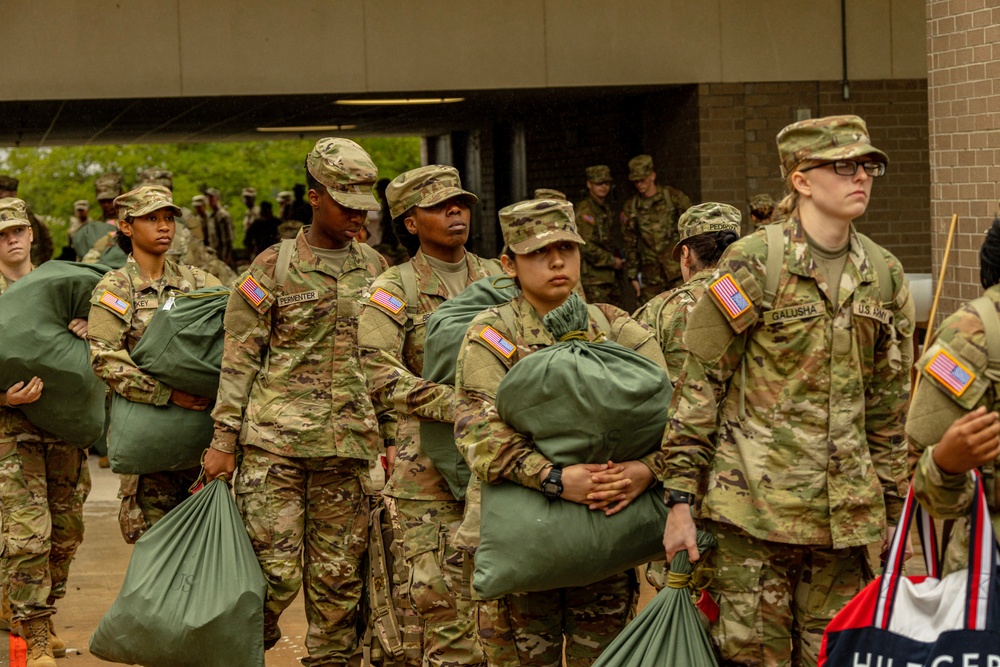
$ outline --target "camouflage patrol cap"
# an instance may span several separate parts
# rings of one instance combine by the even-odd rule
[[[294,194],[290,191],[281,191],[276,195],[276,200],[279,204],[293,202]]]
[[[0,190],[7,190],[16,192],[19,186],[19,180],[12,176],[5,174],[0,174]]]
[[[74,204],[74,211],[83,210],[89,210],[90,206],[89,201],[85,200],[77,200]]]
[[[877,160],[888,163],[888,155],[872,146],[865,121],[856,115],[845,115],[811,119],[797,122],[787,126],[779,132],[776,139],[781,163],[782,176],[786,176],[806,160],[833,161],[862,156],[871,156]]]
[[[426,208],[456,197],[463,197],[469,201],[470,206],[478,202],[478,197],[462,188],[458,169],[445,165],[428,165],[401,173],[389,183],[385,190],[386,199],[390,207],[390,217],[395,219],[413,207]]]
[[[182,215],[181,208],[174,204],[170,190],[163,186],[157,185],[142,185],[118,197],[114,200],[119,220],[124,220],[129,217],[137,217],[164,208],[171,208],[177,216]]]
[[[115,173],[108,173],[100,176],[95,179],[95,189],[96,197],[97,201],[113,199],[122,194],[123,186],[121,176]]]
[[[650,155],[642,154],[631,159],[628,164],[629,168],[629,181],[635,181],[643,180],[653,173],[654,169],[653,159]]]
[[[566,195],[560,191],[548,188],[539,188],[534,190],[533,195],[533,199],[563,200],[567,200]]]
[[[27,207],[24,201],[20,199],[12,197],[0,199],[0,231],[14,227],[31,225],[27,212]]]
[[[203,195],[197,195],[192,198],[191,202],[192,206],[207,206],[207,198]]]
[[[766,216],[771,214],[776,204],[770,194],[762,193],[753,196],[749,201],[749,208],[752,213]]]
[[[256,197],[257,193],[256,189],[252,187],[244,187],[241,193],[241,196],[246,197]]]
[[[506,250],[508,248],[516,254],[525,254],[559,241],[571,241],[584,246],[585,242],[577,232],[573,206],[566,200],[528,200],[515,203],[500,210],[499,217]]]
[[[681,242],[697,235],[722,231],[730,231],[739,236],[741,228],[742,216],[738,209],[728,204],[713,202],[705,202],[689,208],[681,215],[677,223],[679,235],[679,239],[670,253],[675,260],[679,259],[681,248]]]
[[[610,168],[606,165],[594,165],[586,168],[586,177],[588,181],[596,184],[609,183],[613,182],[610,172]]]
[[[208,187],[203,191],[204,195],[211,197],[215,197],[217,198],[221,196],[221,192],[218,188],[212,187]]]
[[[172,172],[166,169],[154,168],[149,168],[140,171],[138,175],[138,185],[156,185],[165,187],[172,190],[173,184]]]
[[[345,138],[325,138],[319,140],[307,157],[306,164],[308,171],[315,179],[326,187],[329,194],[337,203],[349,209],[377,211],[381,207],[372,193],[372,188],[378,177],[378,170],[365,150],[355,142]]]

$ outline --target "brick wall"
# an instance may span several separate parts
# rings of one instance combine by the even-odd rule
[[[958,223],[938,310],[940,317],[955,311],[962,302],[980,295],[978,253],[985,231],[991,223],[1000,199],[1000,69],[1000,8],[993,0],[929,0],[927,4],[928,78],[930,164],[932,207],[932,237],[935,280],[942,262],[952,214],[958,214]]]
[[[896,254],[910,273],[930,271],[930,214],[926,83],[920,80],[852,81],[850,100],[844,101],[840,82],[795,82],[705,84],[698,87],[698,116],[700,132],[701,198],[706,201],[723,201],[739,207],[748,218],[746,204],[750,196],[760,192],[770,193],[777,201],[785,194],[784,182],[780,175],[775,138],[782,127],[796,120],[796,110],[807,109],[812,117],[853,113],[865,118],[875,145],[886,151],[890,158],[890,171],[876,183],[868,213],[856,222],[859,228]]]

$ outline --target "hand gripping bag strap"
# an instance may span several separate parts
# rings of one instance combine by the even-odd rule
[[[280,244],[275,268],[274,277],[275,282],[279,289],[281,289],[285,280],[290,263],[291,256],[295,243],[295,239],[283,239]]]
[[[403,659],[403,646],[402,635],[393,604],[391,584],[392,580],[385,542],[384,526],[388,523],[384,518],[387,511],[383,502],[379,499],[371,513],[369,525],[369,572],[368,591],[371,616],[366,632],[365,641],[366,662],[371,665],[371,653],[373,629],[377,635],[382,648],[396,660]]]
[[[407,320],[405,324],[405,330],[413,329],[415,317],[418,311],[418,301],[419,297],[415,271],[411,261],[398,265],[401,280],[403,288],[406,307]]]

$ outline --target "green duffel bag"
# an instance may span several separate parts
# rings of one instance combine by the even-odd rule
[[[588,308],[575,294],[564,304],[546,315],[543,322],[560,343],[540,350],[518,361],[499,384],[496,403],[499,416],[516,431],[530,436],[538,450],[554,462],[565,465],[639,459],[660,447],[673,388],[660,365],[612,341],[592,343],[573,333],[588,328]],[[659,556],[662,551],[661,540],[667,514],[662,489],[658,484],[611,518],[584,505],[563,500],[550,501],[539,492],[510,482],[482,487],[481,543],[476,553],[473,583],[478,594],[488,599],[508,593],[538,591],[570,586],[585,586]]]
[[[89,343],[67,329],[71,319],[89,317],[91,294],[109,268],[101,266],[50,260],[16,282],[0,296],[0,384],[4,389],[37,376],[44,382],[44,388],[38,401],[18,408],[34,425],[68,443],[87,448],[101,440],[105,431],[105,405],[106,387],[91,367]]]
[[[264,667],[263,616],[266,583],[242,520],[225,482],[218,478],[180,504],[145,533],[136,543],[119,594],[89,640],[90,652],[101,660],[148,667]]]
[[[218,391],[224,339],[223,319],[230,292],[226,287],[217,286],[200,289],[170,297],[156,311],[139,341],[131,352],[131,357],[139,368],[168,386],[199,396],[215,399]]]
[[[424,349],[423,378],[441,384],[454,385],[457,358],[465,339],[465,335],[472,320],[483,310],[509,301],[518,296],[520,291],[509,277],[487,277],[479,280],[468,286],[457,296],[444,302],[427,320]],[[464,498],[471,472],[455,443],[453,423],[420,421],[420,439],[421,447],[447,482],[454,497],[460,500]]]
[[[120,474],[143,474],[171,470],[184,470],[198,466],[203,452],[210,444],[214,431],[214,422],[211,416],[211,409],[203,411],[190,410],[172,403],[162,406],[133,402],[114,392],[112,402],[108,440],[108,455],[111,471]]]

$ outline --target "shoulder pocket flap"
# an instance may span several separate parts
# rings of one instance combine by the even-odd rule
[[[982,369],[977,367],[969,360],[945,343],[936,342],[918,362],[918,366],[926,381],[930,381],[948,397],[967,410],[972,409],[982,397],[989,385],[989,381],[982,373]]]
[[[734,273],[725,273],[715,278],[710,282],[708,291],[711,296],[711,300],[722,314],[735,333],[742,333],[758,320],[758,315],[755,303],[762,298],[762,292],[756,282],[747,270],[742,267]]]
[[[407,303],[402,297],[382,287],[375,287],[365,299],[362,303],[364,307],[374,307],[384,313],[399,324],[404,325],[407,320]]]
[[[417,556],[426,552],[438,550],[439,546],[440,533],[436,524],[431,523],[429,524],[422,524],[404,531],[403,544],[404,560],[411,561]]]
[[[104,290],[98,293],[95,293],[92,304],[100,306],[109,311],[127,323],[131,322],[131,317],[132,305],[125,299],[121,297],[111,290]]]
[[[273,279],[255,267],[248,272],[243,274],[235,283],[235,292],[242,296],[245,301],[258,313],[263,313],[270,309],[276,299],[276,285]]]

